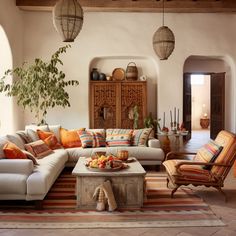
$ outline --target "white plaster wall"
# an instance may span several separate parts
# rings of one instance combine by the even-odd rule
[[[0,24],[4,31],[9,42],[11,52],[7,51],[7,57],[5,58],[3,53],[0,54],[1,66],[2,64],[0,78],[4,75],[1,73],[7,69],[12,69],[7,66],[11,66],[13,67],[18,66],[22,63],[23,57],[22,48],[23,50],[23,38],[22,13],[15,5],[15,0],[0,0]],[[22,129],[24,126],[24,115],[22,110],[17,105],[15,99],[9,98],[4,98],[8,100],[6,103],[0,103],[0,111],[3,116],[7,114],[13,114],[12,121],[10,118],[7,122],[11,122],[11,128],[9,128],[8,133],[10,132],[12,133],[19,129]],[[1,44],[0,45],[4,47],[3,52],[7,50],[6,45],[6,40],[5,43]],[[12,102],[13,99],[13,107],[8,107]],[[8,109],[12,109],[11,113]],[[5,64],[8,60],[7,65]],[[0,48],[1,52],[3,51]]]
[[[158,89],[157,92],[157,98],[149,100],[149,103],[156,104],[159,118],[164,111],[167,113],[174,107],[182,108],[182,96],[183,90],[182,86],[184,61],[191,55],[214,56],[226,56],[230,62],[231,70],[231,77],[230,86],[232,90],[229,98],[232,102],[230,114],[235,121],[235,104],[234,99],[236,47],[234,47],[236,36],[236,30],[235,26],[236,18],[236,14],[165,14],[165,23],[173,30],[176,38],[176,44],[174,52],[167,61],[160,61],[155,54],[152,47],[152,38],[154,33],[161,24],[161,14],[155,13],[141,13],[85,12],[84,25],[78,37],[67,54],[63,56],[64,68],[68,79],[78,79],[80,83],[79,87],[69,89],[71,100],[71,107],[66,109],[57,108],[50,111],[47,119],[49,123],[59,123],[69,128],[74,127],[88,126],[89,122],[88,103],[88,93],[89,67],[91,60],[95,57],[118,56],[139,56],[152,58],[156,67],[156,76]],[[24,38],[24,59],[28,61],[38,56],[46,58],[60,46],[64,45],[53,27],[51,13],[47,12],[24,12],[24,25],[25,29]],[[231,122],[228,129],[235,132],[235,125]],[[32,121],[30,115],[26,115],[25,122],[28,123]],[[182,118],[182,111],[180,111],[180,121]],[[169,119],[167,115],[166,121],[168,125]]]
[[[210,109],[210,77],[209,75],[205,75],[204,78],[204,84],[198,85],[192,85],[192,130],[196,130],[201,129],[200,122],[200,118],[203,118],[203,115],[206,113],[208,116],[209,119]],[[203,105],[204,103],[205,107]]]

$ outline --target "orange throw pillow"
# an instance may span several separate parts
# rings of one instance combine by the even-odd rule
[[[50,132],[39,130],[37,130],[37,133],[40,139],[43,140],[44,140],[55,133],[52,132]]]
[[[54,134],[50,136],[43,140],[49,147],[49,148],[53,150],[57,149],[62,148],[61,144],[59,143],[55,135]]]
[[[83,128],[76,130],[67,130],[63,128],[60,128],[60,134],[61,144],[62,144],[64,148],[81,147],[81,141],[79,136],[78,131],[82,131],[86,130]]]
[[[49,148],[53,150],[55,149],[62,148],[62,147],[58,140],[54,134],[53,132],[44,131],[40,130],[37,130],[37,133],[40,139],[44,141],[49,147]]]
[[[22,152],[20,148],[13,143],[9,142],[5,144],[3,148],[4,153],[6,158],[9,159],[27,159],[27,158],[26,154]]]

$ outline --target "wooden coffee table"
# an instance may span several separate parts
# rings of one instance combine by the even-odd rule
[[[76,176],[76,189],[77,203],[77,207],[81,209],[92,209],[96,207],[96,202],[93,198],[94,191],[100,184],[107,180],[110,180],[112,185],[113,191],[118,207],[126,208],[133,207],[143,207],[144,189],[144,179],[146,172],[138,161],[134,157],[135,161],[128,163],[129,167],[118,171],[110,172],[94,172],[88,169],[85,165],[86,161],[86,157],[80,157],[75,167],[71,173]]]

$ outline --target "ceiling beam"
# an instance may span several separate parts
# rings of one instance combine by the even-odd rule
[[[125,12],[162,12],[163,0],[79,0],[79,2],[85,11],[102,11]],[[232,0],[165,0],[165,12],[182,13],[203,13],[226,12],[236,12],[236,1]],[[38,11],[48,11],[52,10],[53,6],[56,4],[57,0],[16,0],[16,4],[19,8],[23,10]]]

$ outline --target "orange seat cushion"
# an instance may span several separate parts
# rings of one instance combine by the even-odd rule
[[[69,130],[62,128],[60,128],[60,135],[61,143],[64,148],[81,147],[81,141],[79,136],[78,131],[82,131],[86,130],[83,128],[76,130]]]
[[[9,142],[5,144],[3,148],[4,153],[6,158],[9,159],[27,159],[27,155],[21,151],[21,149],[13,143]]]

